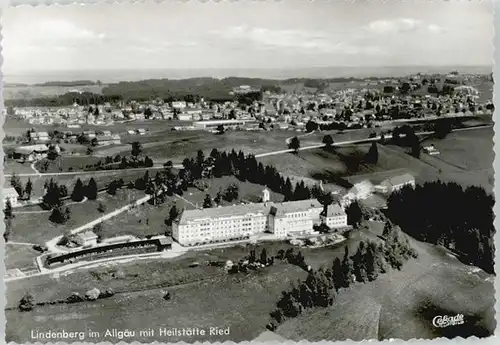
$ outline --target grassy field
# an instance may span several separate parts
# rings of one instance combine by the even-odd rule
[[[189,137],[180,138],[169,142],[165,142],[160,145],[154,144],[150,146],[143,145],[144,149],[144,155],[148,155],[154,159],[180,161],[187,157],[191,157],[195,156],[198,150],[203,150],[206,155],[210,154],[212,149],[216,148],[220,151],[230,151],[234,149],[237,151],[241,150],[247,154],[251,153],[256,154],[269,152],[277,150],[282,150],[287,148],[285,141],[287,137],[294,136],[293,132],[277,130],[278,131],[266,132],[234,131],[229,131],[222,135],[218,135],[206,132],[185,132]],[[169,141],[168,135],[164,140]]]
[[[380,340],[394,338],[407,340],[413,338],[432,338],[450,335],[467,337],[471,335],[484,336],[494,331],[494,291],[491,277],[487,279],[486,274],[478,269],[464,265],[454,258],[448,256],[442,249],[423,243],[412,241],[419,254],[419,259],[407,262],[401,271],[393,271],[381,276],[374,282],[366,284],[358,284],[347,290],[341,291],[333,307],[309,311],[295,319],[289,320],[279,327],[277,333],[290,340],[326,341],[376,339]],[[465,325],[440,330],[432,326],[432,319],[438,315],[455,315],[459,313],[465,315]]]
[[[6,243],[5,248],[5,257],[4,262],[7,270],[17,268],[22,271],[35,269],[37,268],[36,264],[34,260],[40,253],[32,248],[31,246]]]
[[[110,264],[96,268],[68,272],[64,275],[35,277],[7,283],[7,307],[14,307],[27,290],[32,292],[38,302],[65,298],[73,291],[82,293],[91,288],[112,288],[118,293],[110,299],[69,305],[40,306],[28,313],[20,313],[15,310],[6,310],[7,326],[7,341],[25,342],[31,329],[46,330],[55,328],[70,331],[83,331],[88,328],[103,332],[106,328],[131,329],[135,330],[162,327],[207,327],[217,325],[231,328],[230,338],[169,338],[168,341],[225,340],[240,341],[253,339],[264,331],[272,310],[282,291],[288,289],[291,283],[305,278],[306,272],[294,266],[278,263],[271,267],[246,275],[227,276],[221,268],[202,264],[210,260],[239,260],[255,249],[258,254],[263,246],[271,256],[279,250],[290,248],[289,244],[282,242],[268,242],[255,245],[239,245],[232,247],[187,253],[183,256],[166,260],[151,260]],[[460,263],[439,248],[415,241],[415,245],[420,255],[419,259],[409,261],[402,271],[395,271],[382,276],[374,283],[356,285],[340,294],[333,308],[315,310],[279,326],[278,333],[291,340],[319,340],[403,338],[437,336],[429,325],[432,311],[437,315],[462,313],[473,320],[477,336],[491,327],[488,311],[493,305],[493,287],[484,274]],[[301,248],[307,263],[315,268],[331,266],[333,259],[344,255],[344,243],[335,246],[314,249]],[[374,232],[363,230],[354,234],[346,243],[352,254],[361,239],[376,239],[381,227],[377,227]],[[137,340],[145,342],[164,339],[137,336],[127,341]],[[172,300],[167,302],[161,298],[166,288],[172,295]],[[198,262],[201,266],[189,267],[192,262]]]
[[[3,96],[5,100],[18,99],[28,99],[50,97],[55,96],[62,95],[72,90],[77,90],[85,92],[91,92],[96,94],[100,94],[105,85],[96,85],[74,86],[69,87],[65,86],[7,86],[3,88]]]
[[[66,231],[85,224],[103,215],[97,210],[99,203],[103,203],[106,207],[106,213],[124,206],[144,196],[144,193],[136,190],[122,189],[114,196],[104,193],[99,194],[98,199],[74,204],[69,204],[69,208],[71,212],[71,217],[69,221],[61,225],[57,225],[49,221],[50,212],[36,213],[16,213],[12,221],[12,230],[10,238],[13,241],[36,243],[42,243],[62,234]],[[30,207],[30,211],[34,209],[34,207]]]
[[[482,129],[452,133],[446,138],[442,140],[425,140],[422,145],[426,146],[432,143],[442,153],[438,156],[432,156],[422,153],[419,160],[406,153],[407,149],[390,145],[378,145],[379,158],[377,165],[355,163],[368,152],[371,144],[360,144],[340,147],[331,152],[321,149],[302,151],[298,155],[287,154],[258,158],[262,163],[273,165],[286,176],[312,178],[330,183],[338,182],[338,177],[363,175],[363,178],[371,178],[378,179],[380,174],[384,174],[389,171],[404,169],[414,175],[419,183],[440,179],[446,181],[456,181],[464,186],[473,185],[479,185],[491,190],[493,183],[493,170],[492,165],[494,154],[492,148],[493,128]],[[309,141],[312,137],[307,137]]]

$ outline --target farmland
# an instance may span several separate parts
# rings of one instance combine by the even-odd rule
[[[62,95],[76,89],[83,92],[89,92],[97,94],[101,94],[104,85],[95,85],[73,86],[37,86],[33,85],[17,86],[16,85],[12,86],[6,85],[3,89],[3,96],[5,100],[20,99],[30,99],[55,96]]]
[[[299,176],[318,179],[331,183],[337,181],[339,176],[353,176],[361,175],[367,179],[375,178],[382,173],[404,169],[416,176],[418,182],[422,182],[435,180],[456,181],[464,186],[479,185],[491,190],[493,174],[492,164],[493,158],[493,128],[486,128],[468,131],[451,133],[443,140],[431,139],[425,140],[421,145],[426,146],[432,144],[442,153],[437,156],[432,156],[422,153],[419,160],[406,153],[407,149],[391,145],[377,145],[379,156],[377,164],[357,164],[362,157],[368,152],[371,144],[363,144],[344,146],[336,148],[332,151],[321,149],[302,151],[297,155],[287,154],[258,158],[262,163],[273,165],[287,176]],[[308,141],[312,137],[307,137]]]

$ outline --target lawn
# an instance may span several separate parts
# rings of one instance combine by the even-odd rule
[[[107,213],[124,206],[144,196],[144,193],[136,190],[122,189],[114,196],[104,193],[99,194],[98,199],[81,203],[69,204],[69,208],[71,212],[71,217],[69,221],[61,225],[57,225],[49,221],[50,212],[38,213],[28,213],[16,214],[12,221],[12,232],[10,238],[13,241],[36,243],[43,243],[54,237],[61,235],[66,231],[85,224]],[[106,206],[106,213],[100,213],[97,209],[100,202]]]
[[[277,150],[282,150],[287,148],[285,141],[287,137],[294,136],[293,132],[277,130],[269,132],[263,131],[259,132],[249,131],[228,131],[222,135],[219,135],[207,132],[185,132],[185,137],[170,140],[169,135],[163,138],[162,144],[158,145],[153,142],[151,145],[143,144],[144,149],[143,154],[158,160],[171,160],[175,162],[181,162],[186,157],[190,158],[196,156],[198,150],[204,151],[205,155],[208,156],[214,147],[220,151],[242,150],[245,154],[256,154],[269,152]]]
[[[438,156],[433,156],[423,155],[422,159],[429,164],[436,166],[441,172],[439,178],[448,181],[455,181],[465,186],[470,185],[479,185],[491,191],[493,187],[493,177],[494,173],[493,164],[494,157],[493,144],[493,128],[486,128],[469,131],[451,133],[443,140],[426,140],[423,145],[428,145],[433,144],[440,153]]]
[[[150,342],[156,340],[174,342],[183,340],[188,342],[201,341],[218,341],[231,340],[236,342],[253,339],[263,332],[268,321],[268,315],[283,290],[299,277],[305,277],[305,272],[297,267],[284,264],[279,264],[261,271],[244,276],[215,275],[210,279],[189,284],[175,286],[168,289],[172,296],[172,301],[162,300],[163,292],[158,289],[119,294],[109,299],[96,302],[40,307],[29,313],[20,313],[16,311],[7,311],[6,341],[22,342],[27,341],[31,329],[47,330],[64,328],[65,330],[80,331],[90,328],[95,331],[102,332],[109,328],[138,330],[152,328],[157,329],[161,327],[176,328],[197,327],[207,329],[212,326],[218,326],[222,328],[230,327],[230,336],[176,337],[162,338],[158,336],[152,338],[136,336],[126,341]],[[114,342],[118,339],[100,339]]]
[[[23,245],[6,243],[5,247],[5,257],[4,262],[7,270],[17,268],[23,271],[37,269],[35,258],[41,254],[28,245]]]

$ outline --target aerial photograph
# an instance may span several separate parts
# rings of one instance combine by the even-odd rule
[[[161,2],[9,7],[2,12],[4,183],[3,187],[6,343],[128,342],[321,341],[491,337],[495,331],[493,115],[493,1],[450,2],[380,1],[365,2],[288,0],[280,2]]]

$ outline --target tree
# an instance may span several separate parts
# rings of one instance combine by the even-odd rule
[[[179,216],[179,212],[176,206],[177,205],[173,205],[170,210],[169,213],[169,219],[168,219],[170,224]]]
[[[90,142],[91,146],[95,147],[96,146],[98,145],[98,139],[96,138],[92,138],[92,140]]]
[[[379,155],[378,152],[378,147],[376,143],[374,142],[372,142],[371,146],[368,152],[365,157],[365,161],[370,164],[377,164]]]
[[[211,196],[208,194],[206,194],[203,204],[203,208],[209,208],[213,207],[213,204]]]
[[[7,198],[5,205],[4,214],[4,219],[12,219],[13,217],[12,205],[10,199],[11,198]]]
[[[300,141],[297,136],[296,136],[292,138],[289,144],[289,148],[294,150],[294,153],[297,154],[300,148]]]
[[[318,130],[318,124],[315,122],[311,120],[309,120],[306,124],[306,132],[310,133],[311,132]]]
[[[326,145],[324,146],[328,149],[331,149],[334,142],[334,141],[331,135],[325,135],[323,138],[322,143]]]
[[[93,154],[93,150],[92,147],[88,146],[90,147],[87,147],[86,153],[87,155],[91,155]]]
[[[131,144],[132,146],[131,155],[135,157],[136,159],[142,152],[142,147],[141,143],[140,143],[136,141]]]
[[[104,213],[106,210],[106,206],[101,202],[100,202],[97,209],[100,213]]]
[[[25,311],[29,311],[33,310],[34,306],[35,306],[34,302],[34,298],[30,293],[26,293],[20,301],[18,305],[18,307],[19,311],[23,312]]]
[[[22,183],[19,176],[15,173],[13,173],[11,177],[10,183],[11,187],[13,187],[19,195],[20,196],[24,195],[23,194],[23,188]]]
[[[451,122],[444,120],[440,120],[435,123],[434,128],[434,133],[435,137],[439,139],[443,139],[452,131],[452,127]]]
[[[346,210],[347,216],[347,221],[349,225],[356,226],[361,222],[362,218],[362,211],[357,201],[354,201],[348,206]]]
[[[264,265],[267,265],[267,252],[266,248],[263,248],[260,255],[260,263]]]
[[[7,200],[5,204],[4,215],[5,230],[3,235],[4,237],[5,242],[7,242],[10,235],[11,230],[12,226],[12,219],[14,216],[12,210],[12,206],[9,198],[7,198]]]
[[[33,186],[33,185],[30,178],[29,178],[26,184],[25,188],[25,192],[27,196],[28,201],[31,197]]]
[[[218,134],[223,134],[225,131],[225,129],[223,125],[221,124],[222,125],[218,125],[216,129]]]
[[[71,196],[71,200],[75,201],[76,202],[80,202],[84,199],[85,195],[85,189],[83,184],[79,177],[78,178],[73,189]]]
[[[153,167],[154,163],[152,159],[150,157],[146,156],[144,160],[144,163],[145,167]]]
[[[53,209],[49,218],[50,221],[59,224],[63,224],[70,219],[70,212],[69,208],[63,208],[62,206],[58,206]]]
[[[68,193],[68,190],[66,185],[63,185],[59,186],[60,195],[62,198],[67,197]]]
[[[62,205],[61,198],[60,189],[56,182],[55,182],[51,179],[46,188],[46,192],[43,197],[42,200],[42,208],[47,209],[51,209],[55,207],[58,207]]]
[[[96,182],[93,177],[89,181],[89,182],[85,189],[85,193],[86,197],[90,200],[96,200],[97,198],[98,190]]]

